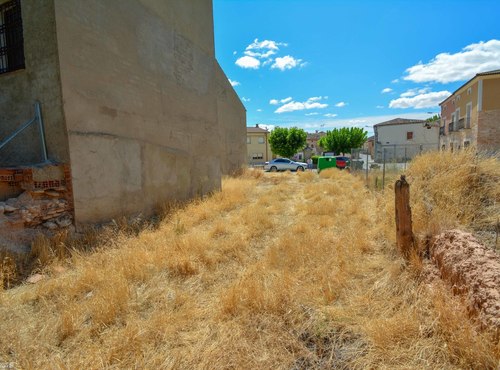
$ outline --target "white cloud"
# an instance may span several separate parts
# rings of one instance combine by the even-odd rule
[[[264,40],[259,42],[258,38],[256,38],[253,43],[247,46],[246,50],[260,50],[264,49],[273,50],[279,50],[279,46],[287,46],[287,44],[285,43],[280,43],[275,41],[269,40]]]
[[[257,112],[262,112],[264,110],[260,109],[257,109]]]
[[[342,101],[334,105],[337,107],[341,107],[339,108],[344,107],[348,104]]]
[[[259,53],[261,52],[256,52],[247,50],[243,53],[248,56],[253,57],[264,59],[266,59],[277,53],[273,50],[269,50],[265,52]]]
[[[261,62],[257,59],[253,57],[249,56],[243,56],[236,60],[235,64],[239,66],[242,68],[254,69],[258,69],[260,66]]]
[[[420,62],[406,70],[407,75],[403,79],[419,83],[424,82],[433,82],[446,83],[467,80],[473,77],[477,73],[498,69],[500,68],[500,40],[493,39],[486,42],[481,42],[464,47],[461,51],[454,54],[446,53],[440,53],[427,64]]]
[[[240,99],[244,102],[248,102],[252,100],[250,98],[243,97]]]
[[[273,105],[284,104],[289,102],[293,100],[293,98],[292,97],[288,97],[280,100],[276,99],[271,99],[269,102],[269,104]]]
[[[230,83],[233,87],[241,85],[240,84],[240,82],[231,80],[232,79],[228,79]]]
[[[319,113],[317,112],[310,112],[312,113],[307,113],[304,115],[309,116],[319,115]]]
[[[381,105],[377,105],[376,108],[378,109],[382,109],[385,107]]]
[[[419,94],[425,94],[431,91],[431,88],[427,87],[423,88],[416,88],[410,89],[400,95],[400,97],[411,97],[415,96]]]
[[[244,52],[244,56],[240,57],[236,62],[237,65],[243,68],[257,69],[263,66],[271,65],[271,69],[279,69],[282,71],[288,70],[297,67],[306,65],[306,63],[301,60],[288,55],[283,57],[272,57],[278,53],[281,46],[285,47],[289,44],[274,41],[272,40],[266,40],[260,41],[256,38],[251,44],[247,46]]]
[[[274,41],[270,40],[266,40],[260,41],[256,38],[253,43],[247,46],[244,52],[245,55],[251,57],[261,59],[267,59],[276,54],[279,50],[279,46],[286,46],[287,44]],[[266,65],[273,61],[272,59],[264,61],[264,65]]]
[[[390,108],[413,108],[417,109],[426,108],[433,108],[438,106],[440,102],[441,102],[452,94],[448,91],[441,91],[439,92],[432,92],[416,95],[412,97],[401,97],[397,99],[391,101],[389,105]]]
[[[326,117],[328,117],[332,118],[337,116],[337,114],[329,113],[323,115]]]
[[[329,104],[321,103],[317,100],[323,99],[320,97],[313,97],[308,99],[308,100],[304,102],[300,102],[290,101],[275,110],[275,113],[281,114],[281,113],[313,109],[322,109],[328,107]]]
[[[271,67],[273,69],[279,69],[282,71],[289,69],[295,68],[295,67],[299,66],[302,61],[301,59],[296,59],[293,57],[289,55],[288,55],[284,57],[277,57]]]
[[[277,125],[265,124],[259,124],[259,127],[265,129],[269,131],[272,131],[276,126]]]
[[[391,88],[384,88],[381,92],[382,94],[383,92],[383,94],[392,92],[394,90]]]
[[[399,82],[399,79],[394,79],[390,82],[394,84]]]
[[[401,94],[400,97],[404,98],[407,97],[411,97],[417,95],[417,93],[416,92],[412,90],[410,90],[406,91],[407,92]]]
[[[369,132],[373,132],[373,128],[365,126],[372,126],[375,124],[391,120],[397,118],[420,119],[426,120],[430,115],[425,112],[416,112],[414,113],[402,113],[387,115],[366,116],[345,118],[340,119],[337,117],[327,118],[322,115],[317,117],[305,117],[303,122],[298,121],[296,117],[292,118],[285,124],[286,119],[281,117],[277,118],[273,123],[282,127],[287,126],[291,127],[294,126],[310,131],[315,130],[332,130],[333,128],[350,127],[358,127],[363,128]]]

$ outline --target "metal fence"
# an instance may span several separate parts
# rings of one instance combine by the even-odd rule
[[[45,134],[40,102],[35,102],[34,107],[34,117],[17,128],[16,130],[5,137],[0,137],[0,165],[7,166],[24,165],[25,163],[24,153],[20,152],[20,148],[16,145],[15,140],[25,140],[26,138],[21,135],[28,133],[30,138],[38,138],[37,142],[39,143],[39,154],[33,153],[33,157],[31,163],[44,163],[48,161],[47,149],[46,145]],[[36,141],[32,144],[36,145]]]
[[[438,144],[434,143],[432,144],[418,144],[396,145],[382,145],[380,144],[375,146],[374,160],[378,163],[390,162],[399,163],[405,163],[409,161],[416,156],[424,152],[438,149]]]
[[[351,172],[365,177],[367,186],[384,189],[387,176],[395,175],[406,170],[409,162],[416,156],[424,152],[432,150],[437,150],[437,144],[414,144],[410,145],[378,145],[373,152],[373,157],[366,149],[351,149]]]

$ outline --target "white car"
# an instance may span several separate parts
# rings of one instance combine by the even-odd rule
[[[277,158],[265,163],[264,170],[267,171],[273,172],[290,170],[291,171],[303,171],[307,168],[307,164],[302,162],[296,162],[286,158]]]

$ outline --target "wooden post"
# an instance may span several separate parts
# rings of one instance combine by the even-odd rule
[[[412,230],[412,221],[411,214],[409,185],[406,180],[403,174],[400,179],[395,182],[395,213],[397,246],[404,258],[408,260],[414,247],[414,236]]]

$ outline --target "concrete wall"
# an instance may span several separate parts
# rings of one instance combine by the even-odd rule
[[[220,66],[217,64],[216,74],[217,86],[217,109],[219,125],[220,145],[220,150],[221,170],[223,174],[229,174],[239,171],[246,163],[246,144],[245,140],[246,134],[246,110],[227,78]]]
[[[237,165],[241,159],[221,166],[221,156],[229,152],[239,159],[237,153],[240,144],[221,150],[219,119],[225,127],[244,125],[242,111],[238,108],[227,114],[221,108],[237,99],[229,91],[227,104],[218,98],[216,74],[218,67],[214,57],[212,2],[208,0],[85,0],[54,0],[56,18],[62,91],[68,132],[75,204],[76,223],[96,222],[135,212],[151,213],[157,205],[170,199],[184,199],[220,188],[221,172]],[[227,134],[226,143],[239,135],[240,129],[236,127]]]
[[[25,69],[0,75],[0,142],[24,123],[34,116],[34,104],[37,99],[42,103],[42,111],[44,118],[47,146],[49,158],[59,162],[65,162],[69,161],[66,132],[62,107],[62,103],[57,52],[56,31],[53,0],[21,0],[22,11],[25,59]],[[0,166],[26,165],[41,162],[41,153],[38,127],[32,126],[0,151]]]

